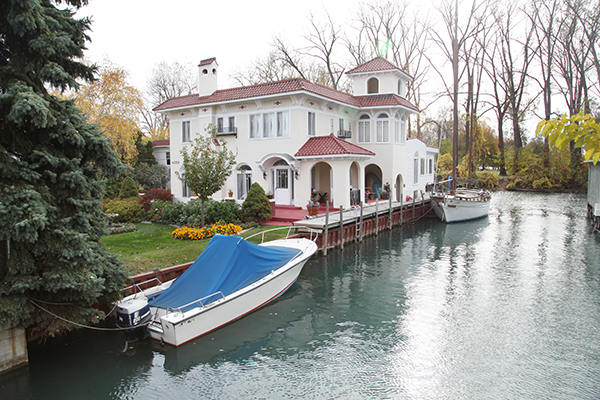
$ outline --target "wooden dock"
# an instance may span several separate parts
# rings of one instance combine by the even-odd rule
[[[408,202],[397,202],[388,200],[372,202],[365,205],[355,206],[347,210],[340,207],[339,211],[322,214],[293,223],[294,226],[299,228],[304,227],[311,228],[322,232],[316,242],[321,251],[326,255],[329,248],[343,247],[345,243],[361,241],[364,236],[378,234],[381,230],[390,229],[396,226],[419,219],[429,213],[431,209],[431,202],[428,196]]]

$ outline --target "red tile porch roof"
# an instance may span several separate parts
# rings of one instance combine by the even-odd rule
[[[168,139],[164,140],[156,140],[152,142],[152,144],[154,147],[161,146],[169,146],[170,144],[170,140]]]
[[[317,136],[309,138],[305,144],[301,147],[295,155],[295,157],[313,157],[339,155],[341,155],[375,156],[374,152],[368,150],[330,134],[329,136]]]

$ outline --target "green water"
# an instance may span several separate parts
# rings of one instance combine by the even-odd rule
[[[124,338],[119,334],[86,331],[30,347],[30,367],[0,377],[0,399],[228,399],[232,398],[275,399],[600,399],[600,235],[591,233],[584,196],[555,194],[522,194],[494,192],[489,218],[447,226],[431,218],[365,239],[362,244],[332,251],[327,257],[316,256],[306,265],[298,280],[282,299],[212,334],[178,348],[160,345],[150,340],[132,345],[123,353]]]

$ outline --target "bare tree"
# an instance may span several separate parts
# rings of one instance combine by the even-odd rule
[[[276,50],[272,50],[264,57],[258,57],[252,62],[250,67],[244,72],[239,70],[233,73],[231,78],[241,86],[254,85],[262,83],[277,81],[297,77],[301,75],[287,63],[282,60],[281,59]]]
[[[534,104],[536,96],[527,97],[528,93],[526,89],[529,83],[529,69],[536,53],[533,39],[534,31],[531,21],[522,13],[516,3],[507,3],[503,11],[498,10],[496,14],[497,40],[501,47],[499,62],[502,69],[503,86],[506,91],[506,97],[508,104],[508,110],[512,123],[515,150],[513,161],[514,170],[519,171],[519,153],[523,146],[522,130],[521,123]],[[515,35],[514,30],[523,28],[523,36]]]
[[[358,65],[378,56],[388,59],[406,73],[412,77],[412,81],[408,88],[407,97],[418,108],[423,111],[428,108],[430,104],[425,104],[421,91],[427,79],[429,65],[425,56],[429,43],[426,39],[429,26],[429,19],[417,13],[411,15],[408,1],[398,2],[387,0],[370,4],[363,4],[357,14],[358,27],[356,39],[347,39],[347,48]],[[421,137],[420,132],[421,126],[419,113],[416,117],[416,124],[417,137]],[[412,131],[411,125],[408,132]]]
[[[168,120],[165,116],[155,114],[152,109],[171,98],[191,94],[197,90],[197,76],[194,69],[191,64],[181,64],[176,61],[170,64],[165,62],[158,63],[153,69],[152,74],[147,84],[146,98],[144,108],[142,112],[142,130],[144,134],[149,136],[154,140],[168,138]]]

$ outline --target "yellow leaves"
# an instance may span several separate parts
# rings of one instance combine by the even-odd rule
[[[189,240],[198,240],[207,239],[217,234],[230,235],[236,234],[242,230],[240,226],[230,223],[226,224],[222,221],[218,221],[218,222],[209,227],[206,226],[200,229],[198,229],[187,227],[182,227],[173,231],[172,234],[176,239]]]
[[[560,118],[548,121],[544,120],[537,124],[536,133],[548,138],[549,144],[563,150],[570,141],[574,141],[575,148],[582,148],[584,151],[584,160],[591,160],[595,165],[600,159],[600,124],[589,114],[579,113],[569,117],[563,114]]]
[[[111,138],[111,146],[119,155],[123,162],[130,163],[137,157],[137,150],[135,144],[136,133],[139,129],[138,122],[143,105],[143,98],[139,91],[128,83],[128,72],[110,62],[106,61],[100,66],[98,79],[94,82],[82,85],[76,95],[75,101],[77,106],[84,112],[90,124],[96,124],[106,137]]]

